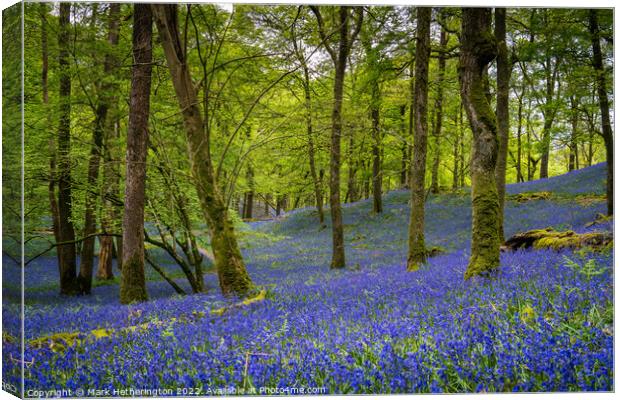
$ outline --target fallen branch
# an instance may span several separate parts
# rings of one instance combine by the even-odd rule
[[[265,300],[267,291],[263,289],[255,296],[234,304],[217,309],[212,310],[211,313],[220,316],[226,312],[233,309],[240,308],[247,306],[251,304]]]
[[[160,274],[160,276],[170,284],[178,294],[185,295],[187,294],[173,279],[168,276],[162,268],[158,265],[148,256],[148,252],[145,251],[145,258],[148,263],[152,266],[154,270]]]

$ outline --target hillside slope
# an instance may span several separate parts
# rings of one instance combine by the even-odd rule
[[[87,332],[92,329],[111,328],[111,335],[87,341],[88,351],[74,350],[59,352],[27,347],[26,358],[35,357],[38,368],[27,383],[33,387],[179,387],[213,388],[227,386],[246,387],[324,387],[327,393],[366,393],[514,391],[613,390],[613,259],[610,253],[533,250],[502,254],[500,274],[494,279],[463,280],[469,250],[470,204],[468,193],[431,195],[426,205],[427,245],[445,247],[448,253],[433,258],[417,272],[406,272],[405,266],[409,192],[399,190],[386,195],[383,215],[372,215],[370,201],[347,204],[344,211],[347,269],[329,270],[330,229],[319,230],[313,209],[298,210],[279,220],[251,224],[241,232],[244,253],[254,282],[268,289],[267,300],[216,317],[208,312],[230,301],[220,297],[214,275],[207,276],[208,294],[177,297],[161,282],[149,282],[149,294],[160,299],[128,307],[118,305],[116,286],[97,287],[91,299],[57,299],[52,289],[30,290],[25,296],[36,303],[26,308],[26,335],[29,340],[54,332]],[[506,233],[546,227],[581,230],[604,209],[604,165],[598,165],[559,177],[509,186],[508,193],[553,190],[553,198],[519,203],[508,201],[506,208]],[[261,354],[250,358],[247,375],[244,367],[247,354]],[[611,229],[611,222],[587,229]],[[148,329],[125,329],[149,322]],[[36,299],[50,303],[43,309]]]

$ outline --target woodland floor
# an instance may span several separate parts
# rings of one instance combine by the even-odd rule
[[[314,209],[297,210],[278,220],[249,223],[240,228],[241,241],[250,276],[268,292],[265,300],[218,315],[210,312],[225,305],[212,272],[205,277],[208,293],[180,297],[149,268],[148,281],[149,302],[130,306],[119,305],[117,282],[97,285],[91,297],[61,298],[58,293],[55,257],[43,258],[26,268],[25,361],[35,361],[26,368],[26,389],[173,389],[173,394],[230,394],[231,389],[260,392],[260,388],[325,388],[325,393],[364,393],[613,390],[613,254],[609,252],[525,250],[502,254],[500,274],[492,279],[463,280],[469,252],[471,211],[468,191],[431,195],[426,203],[426,245],[443,247],[447,252],[432,259],[417,272],[405,272],[409,191],[394,191],[385,195],[384,214],[374,216],[370,199],[343,206],[348,269],[330,270],[331,229],[319,230]],[[505,236],[529,229],[552,227],[578,231],[613,230],[613,220],[586,227],[604,208],[605,165],[601,164],[557,177],[508,186],[507,193],[550,191],[551,199],[522,202],[506,201]],[[14,297],[20,292],[8,283],[19,279],[19,270],[3,260],[3,296]],[[20,354],[14,338],[3,336],[5,380],[17,366],[6,354]],[[4,328],[14,332],[19,327],[18,309],[6,304],[3,315]],[[36,340],[56,334],[56,345],[38,348]],[[166,268],[183,284],[179,268],[169,263]],[[194,388],[193,392],[176,393],[176,388]]]

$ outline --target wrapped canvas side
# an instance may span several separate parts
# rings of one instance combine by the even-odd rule
[[[22,103],[23,99],[22,81],[23,73],[23,3],[18,3],[2,11],[3,26],[2,57],[2,174],[2,316],[2,390],[23,398],[24,359],[23,347],[23,243],[23,147]]]

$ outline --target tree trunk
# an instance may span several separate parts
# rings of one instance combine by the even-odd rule
[[[247,173],[247,177],[249,189],[245,195],[244,204],[244,208],[243,219],[251,219],[253,215],[254,191],[254,173],[251,164],[248,164]]]
[[[525,88],[523,90],[518,98],[517,125],[517,153],[516,162],[517,182],[524,182],[521,163],[522,155],[522,139],[521,141],[522,133],[522,122],[523,114],[522,116],[523,106],[523,99],[525,92]]]
[[[412,271],[417,270],[420,264],[426,262],[426,253],[424,233],[425,216],[424,212],[425,194],[425,184],[428,125],[427,120],[428,86],[428,75],[430,51],[430,28],[432,7],[417,7],[417,27],[415,69],[414,115],[415,125],[413,157],[411,172],[411,206],[408,239],[408,247],[407,270]]]
[[[103,210],[101,220],[101,224],[103,232],[121,232],[117,237],[101,237],[98,269],[96,275],[97,279],[113,279],[112,258],[116,258],[118,270],[122,270],[122,219],[114,199],[120,196],[119,189],[121,156],[120,139],[120,125],[118,119],[118,112],[117,97],[112,102],[104,131],[104,142],[103,157],[104,161],[103,174]]]
[[[459,124],[461,132],[460,139],[460,171],[459,175],[460,183],[460,187],[465,187],[465,176],[466,172],[465,167],[465,148],[464,125],[464,120],[463,116],[464,106],[463,102],[461,100],[460,112],[459,110],[460,118],[460,124]]]
[[[381,156],[381,146],[380,117],[379,111],[380,93],[377,77],[372,81],[371,108],[372,130],[373,141],[372,139],[372,154],[373,160],[372,165],[373,211],[380,214],[383,210],[382,201],[382,179]]]
[[[69,58],[70,34],[70,23],[71,3],[60,3],[58,43],[59,47],[59,79],[60,83],[59,94],[59,112],[60,118],[58,132],[58,190],[59,238],[61,242],[75,242],[75,235],[72,221],[71,168],[70,152],[71,148],[70,130],[71,96],[71,76]],[[72,295],[77,293],[76,258],[76,247],[74,243],[57,246],[57,250],[60,254],[60,294]]]
[[[181,42],[178,26],[176,5],[151,5],[153,11],[175,91],[183,117],[188,145],[188,149],[191,168],[202,210],[211,234],[211,242],[221,290],[226,295],[246,295],[252,286],[251,279],[247,273],[237,241],[232,220],[217,186],[210,150],[210,137],[209,130],[205,131],[195,91]]]
[[[545,104],[543,109],[544,119],[542,138],[542,153],[540,159],[540,179],[548,178],[548,171],[550,151],[551,141],[551,131],[557,110],[557,106],[554,100],[555,86],[558,68],[558,60],[552,61],[552,57],[548,56],[545,63],[546,83],[546,87]]]
[[[151,9],[148,4],[135,3],[134,7],[133,48],[133,61],[127,142],[126,169],[126,181],[123,223],[123,265],[120,288],[120,302],[125,304],[147,300],[144,266],[145,261],[144,236],[144,218],[147,148],[148,140],[148,122],[150,106],[150,96],[152,63],[152,18]]]
[[[80,294],[87,295],[91,293],[93,264],[95,236],[91,236],[96,232],[96,204],[97,202],[96,189],[99,172],[99,164],[100,160],[103,136],[103,128],[107,113],[107,105],[103,101],[97,108],[96,112],[95,123],[88,165],[86,197],[85,202],[85,218],[83,234],[85,238],[82,244],[78,282]]]
[[[308,141],[308,152],[310,172],[313,183],[315,199],[319,219],[319,223],[321,227],[325,226],[324,220],[323,201],[323,196],[321,187],[321,183],[318,176],[316,168],[314,139],[312,115],[312,106],[309,71],[303,55],[299,57],[302,64],[304,76],[303,84],[306,110],[306,125]]]
[[[118,144],[119,136],[119,130],[116,118],[117,107],[116,104],[117,99],[114,99],[109,112],[104,130],[103,166],[102,201],[103,208],[101,218],[101,227],[104,232],[114,232],[119,218],[117,209],[112,199],[119,197],[120,151]],[[114,238],[110,236],[104,236],[100,238],[100,247],[98,265],[96,276],[97,279],[107,280],[113,278],[113,264],[112,259],[116,256],[118,269],[122,269],[122,233],[120,237],[116,237],[116,253],[114,246]],[[120,227],[116,231],[121,231]]]
[[[458,169],[459,171],[459,147],[460,135],[457,135],[454,140],[453,151],[453,173],[452,186],[452,190],[456,190],[458,188],[459,178]]]
[[[356,179],[356,175],[358,163],[355,159],[355,140],[354,133],[351,131],[349,134],[349,140],[347,150],[347,162],[348,166],[347,177],[347,190],[345,196],[345,202],[354,202],[358,200],[359,196]]]
[[[361,36],[361,40],[364,50],[366,58],[368,81],[370,88],[370,102],[369,106],[370,110],[372,139],[371,142],[372,164],[372,173],[373,213],[380,213],[383,211],[382,200],[382,176],[381,145],[382,139],[380,129],[380,117],[381,95],[379,83],[381,76],[381,72],[379,68],[379,53],[377,49],[373,47],[370,37],[371,33],[365,31]]]
[[[46,3],[40,3],[39,8],[41,23],[41,32],[42,66],[41,75],[42,97],[43,103],[47,116],[47,123],[49,127],[51,123],[51,111],[49,107],[48,80],[48,71],[49,59],[47,29],[47,18],[48,8]],[[56,244],[61,241],[59,229],[60,225],[59,218],[58,202],[56,196],[56,144],[53,136],[51,136],[49,142],[49,150],[50,154],[49,167],[48,195],[52,220],[52,230]],[[62,263],[61,252],[57,250],[57,260],[59,267]]]
[[[495,170],[498,197],[499,199],[499,217],[498,226],[500,244],[504,241],[504,208],[508,146],[509,134],[509,91],[511,68],[506,42],[506,8],[499,7],[495,9],[495,39],[497,43],[497,88],[496,111],[497,126],[498,148],[497,162]]]
[[[568,171],[572,171],[579,168],[578,163],[578,147],[577,143],[578,131],[578,118],[579,118],[577,101],[575,96],[571,95],[570,100],[571,109],[570,113],[571,127],[571,133],[569,147],[569,156]]]
[[[85,206],[84,239],[82,246],[78,281],[80,293],[87,295],[91,293],[95,237],[91,235],[96,232],[96,211],[97,199],[96,190],[99,173],[99,166],[102,153],[104,130],[105,130],[109,106],[114,96],[113,90],[117,90],[116,86],[104,82],[100,88],[99,104],[96,109],[95,122],[88,166],[87,184],[89,189],[86,193]],[[111,4],[108,20],[108,42],[112,47],[118,43],[118,16],[119,4]],[[111,75],[113,67],[112,63],[113,59],[106,54],[103,71],[106,76]]]
[[[402,136],[401,153],[401,160],[400,183],[400,188],[404,189],[408,188],[408,142],[406,134],[405,116],[406,110],[406,105],[404,104],[399,107],[400,123],[400,131]]]
[[[466,280],[475,275],[487,274],[499,267],[499,203],[495,173],[498,150],[498,143],[495,116],[489,104],[485,94],[483,75],[489,64],[496,56],[497,48],[491,29],[491,10],[487,8],[462,8],[462,25],[461,48],[459,67],[459,78],[461,89],[461,96],[473,134],[472,154],[470,167],[471,171],[472,186],[471,190],[473,211],[472,226],[471,256],[465,275]]]
[[[407,182],[407,188],[411,188],[411,171],[413,167],[412,164],[413,148],[415,125],[414,117],[415,109],[414,99],[415,95],[415,91],[414,66],[412,62],[409,73],[409,92],[410,98],[409,105],[408,128],[408,144],[407,149],[408,153],[407,158],[407,162],[409,166],[407,173],[408,173]],[[413,54],[412,57],[416,57]]]
[[[319,218],[319,223],[321,227],[325,226],[325,222],[323,207],[323,195],[321,187],[321,183],[317,175],[316,166],[314,142],[312,128],[311,103],[309,85],[309,80],[307,81],[306,100],[308,107],[307,125],[308,145],[308,151],[311,174],[313,181],[315,197],[315,201]],[[307,75],[307,67],[305,71]]]
[[[448,36],[446,31],[442,27],[440,35],[440,51],[438,61],[437,92],[437,96],[435,102],[435,123],[433,132],[434,144],[434,151],[431,178],[431,193],[439,193],[439,169],[441,154],[441,149],[440,145],[442,125],[443,113],[442,107],[443,103],[443,88],[444,82],[446,61],[445,58],[445,52],[448,41]]]
[[[117,211],[111,200],[119,195],[119,178],[120,172],[119,163],[120,153],[117,142],[119,138],[117,101],[118,84],[113,80],[107,89],[109,95],[108,110],[105,121],[103,133],[103,163],[102,198],[101,228],[105,232],[112,232],[114,223],[118,218]],[[98,266],[96,275],[97,279],[107,280],[113,278],[112,261],[114,250],[114,239],[110,236],[101,236],[100,241],[100,246]],[[120,3],[110,3],[108,21],[108,43],[112,46],[118,46],[120,26]],[[118,64],[117,57],[111,52],[106,55],[104,69],[108,68],[108,73],[114,73]],[[117,257],[117,262],[120,269],[122,257]],[[117,239],[117,244],[122,243],[122,236]]]
[[[595,71],[596,81],[596,86],[601,114],[602,136],[604,140],[606,152],[607,176],[606,190],[607,192],[607,215],[613,215],[613,134],[611,126],[610,117],[609,104],[607,95],[605,73],[602,58],[602,54],[600,44],[600,32],[598,22],[598,11],[592,8],[589,12],[589,28],[591,35],[593,54],[592,63]]]
[[[339,43],[338,50],[333,58],[335,69],[335,74],[333,92],[333,106],[331,119],[332,123],[331,136],[330,169],[330,178],[329,182],[330,192],[330,206],[332,226],[332,253],[331,268],[344,268],[346,264],[344,245],[344,237],[341,206],[340,201],[340,183],[342,120],[342,108],[345,72],[347,59],[350,49],[353,40],[349,38],[349,7],[343,6],[339,6]]]

